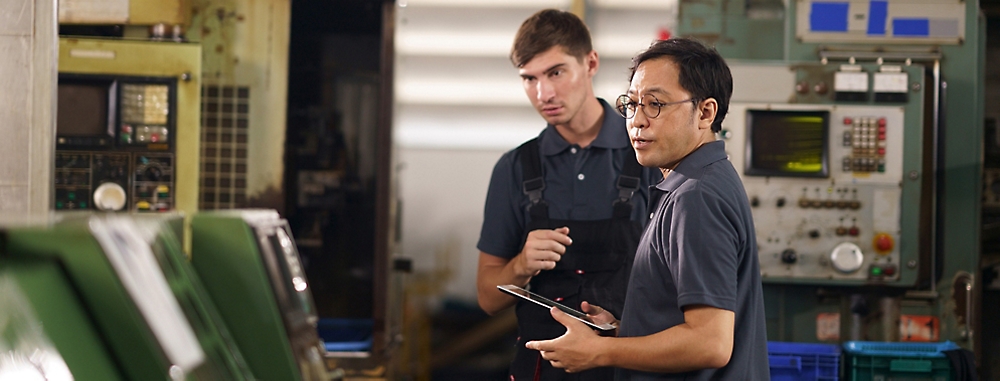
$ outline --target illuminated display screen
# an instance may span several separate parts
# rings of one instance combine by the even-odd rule
[[[800,177],[828,177],[828,133],[829,111],[796,111],[748,110],[747,119],[747,141],[745,174],[755,176]]]

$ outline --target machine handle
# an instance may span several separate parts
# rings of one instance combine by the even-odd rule
[[[972,316],[973,308],[973,282],[971,278],[967,278],[965,281],[966,303],[966,316],[965,327],[962,336],[964,339],[969,340],[972,338],[972,324],[973,314]]]

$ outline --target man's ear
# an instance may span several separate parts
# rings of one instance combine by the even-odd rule
[[[597,51],[593,50],[585,56],[584,61],[587,66],[588,74],[592,77],[597,73],[599,66],[599,57]]]
[[[713,98],[709,98],[702,101],[697,105],[699,114],[698,125],[699,129],[711,129],[713,123],[718,111],[718,102]]]

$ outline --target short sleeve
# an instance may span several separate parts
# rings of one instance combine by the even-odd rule
[[[525,212],[521,206],[523,194],[520,190],[521,172],[514,164],[519,162],[516,159],[516,150],[504,154],[498,161],[493,170],[485,202],[483,223],[477,248],[484,253],[508,259],[512,258],[520,252],[525,229]]]
[[[739,253],[738,234],[732,221],[733,211],[720,196],[695,185],[676,194],[676,204],[673,210],[669,243],[672,247],[669,251],[670,270],[677,286],[678,298],[678,306],[682,308],[688,305],[706,305],[735,312],[738,280]]]

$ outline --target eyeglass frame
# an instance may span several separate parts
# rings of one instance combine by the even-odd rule
[[[649,118],[654,119],[658,117],[664,107],[690,102],[696,104],[699,100],[695,98],[691,98],[684,100],[672,102],[660,102],[659,99],[652,95],[647,94],[647,96],[652,97],[655,102],[660,104],[656,108],[656,115],[650,115],[645,111],[642,112]],[[626,94],[621,94],[616,99],[616,104],[615,108],[619,115],[620,115],[626,119],[630,119],[634,118],[636,111],[633,111],[632,116],[628,116],[626,110],[628,110],[626,103],[623,102],[623,99],[632,102],[630,97]],[[635,109],[639,109],[639,106],[648,107],[649,105],[638,102],[634,102],[636,105]]]

